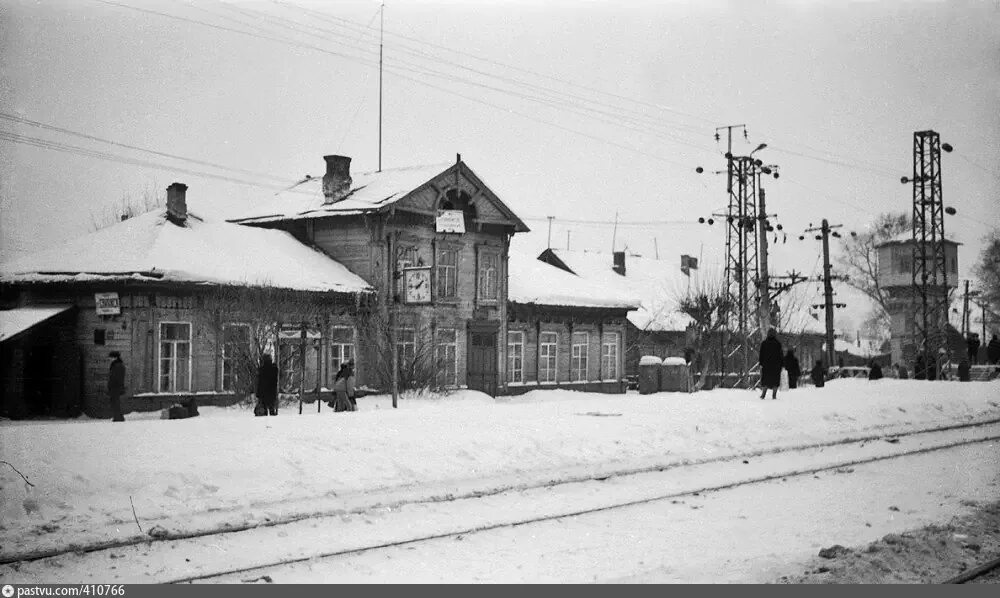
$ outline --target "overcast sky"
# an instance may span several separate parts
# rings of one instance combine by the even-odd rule
[[[734,150],[739,155],[767,142],[758,157],[780,166],[781,179],[768,181],[768,206],[791,235],[771,255],[772,271],[818,273],[818,242],[797,240],[800,230],[825,218],[859,231],[880,211],[910,211],[911,189],[898,181],[912,170],[912,132],[933,128],[956,150],[942,158],[945,203],[959,212],[945,222],[948,234],[963,242],[959,265],[964,278],[978,255],[982,237],[1000,218],[1000,2],[974,2],[492,2],[389,1],[385,7],[383,168],[454,161],[457,152],[534,230],[514,241],[520,250],[535,252],[547,246],[547,216],[554,216],[552,246],[579,249],[623,249],[679,263],[679,254],[697,252],[707,264],[722,259],[725,229],[695,223],[726,206],[724,162],[725,142],[712,137],[720,125],[747,124],[748,139],[737,129]],[[0,255],[3,259],[90,231],[93,220],[126,195],[186,182],[191,210],[209,216],[234,216],[306,174],[322,175],[324,153],[352,155],[354,172],[378,167],[378,2],[255,2],[108,0],[38,2],[0,0]],[[184,162],[13,120],[10,116],[202,162]],[[845,321],[859,319],[867,307],[854,300]],[[101,153],[81,156],[66,145]],[[205,173],[248,182],[236,184]]]

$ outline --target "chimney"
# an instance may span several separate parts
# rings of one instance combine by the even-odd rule
[[[613,254],[613,270],[618,274],[624,277],[626,273],[625,256],[625,251],[614,251]]]
[[[184,183],[174,182],[167,189],[167,216],[170,221],[178,225],[183,225],[187,218],[186,195],[187,186]]]
[[[328,155],[323,157],[326,162],[326,172],[323,178],[323,191],[325,199],[323,204],[332,204],[342,200],[347,196],[351,189],[352,180],[350,174],[350,157],[334,155]]]

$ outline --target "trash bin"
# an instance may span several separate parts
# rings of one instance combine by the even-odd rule
[[[660,390],[666,392],[690,392],[690,378],[689,367],[686,361],[681,357],[669,357],[663,360],[661,368]]]
[[[659,391],[660,383],[660,371],[662,367],[662,361],[658,358],[654,356],[641,356],[639,363],[639,390],[640,394],[651,394]]]

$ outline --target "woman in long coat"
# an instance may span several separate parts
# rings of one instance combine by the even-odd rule
[[[776,335],[776,330],[772,328],[768,332],[767,337],[761,344],[759,356],[759,363],[761,367],[761,383],[762,393],[760,398],[764,399],[768,388],[772,389],[772,399],[776,399],[777,391],[780,384],[781,373],[783,365],[783,356],[781,344]]]
[[[789,389],[793,389],[797,388],[797,382],[801,374],[800,364],[794,353],[793,349],[789,349],[785,355],[784,360],[784,367],[788,375],[788,379]]]
[[[355,405],[351,399],[355,393],[353,369],[348,363],[343,363],[340,368],[335,377],[333,388],[335,394],[334,407],[335,412],[348,411],[356,411]]]
[[[263,354],[258,373],[256,391],[257,398],[263,408],[261,415],[277,415],[277,396],[278,370],[277,366],[273,363],[269,354]]]

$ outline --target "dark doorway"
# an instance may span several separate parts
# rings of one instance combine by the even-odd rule
[[[477,330],[469,329],[468,334],[468,344],[467,385],[469,389],[481,391],[492,396],[496,396],[497,384],[497,330]]]
[[[25,401],[29,417],[52,415],[53,399],[53,348],[49,346],[36,346],[27,350],[24,375],[24,385]]]

